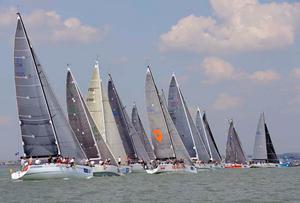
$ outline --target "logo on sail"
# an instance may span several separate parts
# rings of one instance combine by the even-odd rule
[[[156,140],[160,143],[161,143],[163,138],[163,134],[161,130],[157,129],[154,129],[152,132]]]

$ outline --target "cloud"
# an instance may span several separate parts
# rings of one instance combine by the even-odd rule
[[[233,96],[223,93],[219,95],[213,103],[213,108],[217,110],[227,110],[239,107],[242,105],[243,100],[239,97]]]
[[[252,81],[256,83],[270,83],[274,81],[278,80],[281,78],[280,74],[273,70],[262,70],[256,71],[252,73],[248,73],[245,71],[235,68],[233,65],[226,61],[220,58],[216,57],[208,57],[203,60],[203,61],[201,65],[201,69],[205,77],[203,83],[208,84],[215,84],[219,82],[231,80],[248,80]],[[299,73],[300,75],[300,71],[299,69]]]
[[[25,25],[29,31],[29,34],[32,39],[36,41],[36,40],[48,42],[66,42],[87,43],[100,40],[105,36],[108,30],[108,27],[99,28],[84,24],[77,18],[73,17],[63,19],[59,14],[54,11],[38,10],[34,10],[29,14],[23,16]],[[1,9],[0,20],[0,31],[3,30],[4,31],[9,27],[15,26],[16,22],[16,9],[12,7],[12,8]]]
[[[203,82],[206,83],[211,84],[219,82],[223,80],[237,80],[242,78],[243,77],[243,73],[239,71],[236,70],[230,63],[225,61],[222,59],[215,57],[208,57],[203,60],[201,67],[202,71],[203,71],[205,76],[206,76],[206,80]]]
[[[249,76],[250,79],[255,82],[266,83],[278,80],[280,79],[280,75],[276,71],[270,70],[267,70],[263,71],[257,71],[253,73]]]
[[[300,3],[269,3],[263,4],[256,0],[210,0],[211,5],[216,17],[207,17],[191,15],[184,17],[178,21],[176,25],[172,26],[170,30],[160,36],[160,47],[162,51],[177,50],[184,50],[203,53],[202,52],[214,53],[217,52],[228,52],[249,51],[270,49],[287,46],[293,43],[295,39],[296,30],[300,27]]]
[[[290,74],[292,77],[297,78],[299,79],[300,77],[300,68],[296,68],[292,69],[292,70]]]

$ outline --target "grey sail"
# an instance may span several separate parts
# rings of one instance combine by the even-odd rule
[[[134,151],[134,157],[131,158],[137,158],[145,161],[146,162],[150,162],[150,159],[142,142],[137,132],[133,126],[130,120],[127,112],[125,108],[122,103],[112,79],[110,75],[110,79],[108,83],[108,94],[110,95],[110,99],[113,112],[114,115],[118,125],[120,134],[123,133],[122,135],[124,136],[126,140],[132,147]],[[128,155],[130,158],[129,154]]]
[[[175,153],[176,159],[180,159],[184,160],[184,162],[190,165],[194,165],[193,164],[188,153],[178,132],[176,128],[168,111],[167,104],[167,102],[163,90],[162,93],[160,96],[161,101],[162,105],[161,104],[162,109],[168,129],[169,135],[171,139],[173,148]]]
[[[203,115],[203,121],[205,128],[208,141],[209,146],[211,150],[211,154],[212,154],[211,160],[215,161],[220,162],[222,159],[217,146],[211,130],[207,119],[206,116],[205,112]]]
[[[191,125],[188,120],[186,110],[183,103],[177,81],[176,80],[175,75],[172,75],[171,81],[169,86],[168,103],[168,110],[172,119],[181,138],[191,158],[196,158],[197,156],[195,149],[194,141],[193,141]]]
[[[155,155],[152,147],[145,131],[140,118],[138,112],[136,105],[134,104],[132,111],[132,116],[131,114],[132,122],[132,123],[143,144],[145,148],[146,152],[147,152],[150,159],[153,160],[155,159]]]
[[[132,141],[125,117],[123,113],[123,111],[125,107],[121,104],[113,83],[111,79],[108,82],[108,95],[111,108],[120,134],[124,148],[126,153],[129,158],[134,159],[136,158],[135,153],[134,147]]]
[[[90,159],[100,159],[100,155],[98,147],[95,138],[91,129],[90,121],[87,117],[87,113],[83,105],[82,99],[76,83],[69,69],[67,73],[66,87],[66,91],[67,105],[69,121],[70,124],[86,155]]]
[[[261,114],[257,128],[255,139],[253,156],[253,160],[259,160],[264,161],[262,160],[267,160],[268,156],[267,158],[266,138],[265,133],[265,121],[264,114]]]
[[[279,161],[272,142],[269,131],[265,122],[265,131],[266,135],[267,153],[268,163],[279,163]]]
[[[168,127],[167,127],[164,115],[162,111],[161,104],[162,103],[158,94],[158,91],[153,78],[150,68],[148,67],[146,75],[145,86],[145,96],[147,112],[152,143],[154,148],[154,152],[157,159],[162,159],[175,158],[175,156],[170,138],[168,134]]]
[[[117,165],[115,157],[112,154],[110,150],[107,146],[94,121],[88,109],[84,99],[81,94],[77,84],[69,69],[67,76],[67,103],[69,119],[71,125],[86,154],[88,159],[104,159],[108,158],[111,160],[111,164]]]
[[[240,141],[237,133],[234,127],[233,122],[234,121],[230,121],[230,126],[228,131],[228,135],[226,149],[226,153],[225,162],[228,163],[232,163],[245,164],[247,160]]]
[[[185,146],[189,153],[190,157],[194,157],[203,161],[208,161],[210,158],[203,141],[198,131],[192,118],[184,98],[177,82],[175,75],[173,75],[171,81],[169,88],[168,107],[169,112],[178,132],[180,135]]]
[[[24,151],[26,156],[42,157],[51,155],[54,156],[60,155],[74,157],[77,159],[84,159],[85,155],[80,146],[79,143],[70,127],[62,110],[49,84],[45,73],[31,45],[22,20],[20,14],[18,14],[18,19],[17,28],[15,36],[14,59],[15,71],[15,79],[17,100],[19,117]]]
[[[263,112],[260,117],[257,129],[255,140],[253,158],[253,162],[258,162],[279,163],[279,161],[276,154],[275,149],[272,142],[269,131],[265,122],[265,117]]]
[[[207,152],[208,152],[209,158],[211,161],[212,154],[208,139],[207,132],[205,129],[205,126],[202,118],[203,118],[202,114],[198,106],[197,110],[195,122],[197,130],[198,130],[200,136],[204,143],[204,146]]]

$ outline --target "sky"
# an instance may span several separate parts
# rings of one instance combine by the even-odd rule
[[[81,1],[63,0],[0,0],[0,117],[0,160],[15,159],[15,151],[22,151],[20,132],[18,122],[13,70],[13,43],[16,26],[16,11],[21,12],[29,37],[52,86],[61,104],[65,109],[65,84],[67,64],[71,64],[71,68],[82,92],[86,95],[94,61],[98,58],[104,83],[107,84],[108,72],[112,75],[119,94],[129,113],[135,101],[145,126],[148,126],[145,105],[144,84],[147,65],[151,65],[153,74],[158,87],[166,92],[173,72],[177,76],[181,90],[194,117],[196,105],[205,110],[220,151],[224,154],[229,124],[227,120],[232,119],[247,154],[252,155],[257,124],[260,113],[264,111],[271,136],[277,153],[292,152],[300,152],[300,118],[300,3],[292,0],[188,0],[140,1],[136,0],[110,1],[99,0]]]

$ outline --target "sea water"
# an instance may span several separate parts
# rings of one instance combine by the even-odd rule
[[[0,168],[0,202],[24,202],[28,203],[33,202],[107,202],[111,203],[120,202],[170,202],[174,203],[197,202],[296,202],[300,202],[300,167],[296,168],[253,169],[220,169],[209,171],[204,171],[197,174],[163,174],[159,175],[139,174],[132,174],[120,177],[102,177],[89,179],[73,180],[62,180],[24,181],[13,181],[10,179],[9,168]]]

